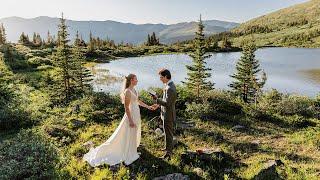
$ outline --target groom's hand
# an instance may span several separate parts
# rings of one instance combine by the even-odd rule
[[[154,104],[151,106],[151,110],[155,110],[160,107],[159,106],[158,104]]]
[[[152,95],[153,100],[157,100],[158,99],[157,95]]]

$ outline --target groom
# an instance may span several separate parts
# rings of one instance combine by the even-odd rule
[[[165,135],[165,153],[162,158],[170,158],[173,148],[173,128],[174,122],[176,119],[176,115],[175,104],[177,97],[176,87],[171,79],[171,74],[169,70],[165,69],[161,69],[159,72],[160,80],[165,86],[163,93],[163,97],[159,98],[155,95],[153,95],[153,98],[156,102],[155,106],[153,107],[158,108],[160,104],[161,106],[161,118],[163,122],[163,124]]]

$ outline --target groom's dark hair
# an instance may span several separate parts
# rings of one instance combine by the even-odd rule
[[[159,75],[166,77],[167,79],[171,79],[171,74],[169,70],[165,69],[161,69],[159,72]]]

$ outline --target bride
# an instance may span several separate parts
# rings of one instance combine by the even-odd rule
[[[139,155],[137,151],[137,147],[139,146],[141,138],[141,121],[139,105],[148,109],[154,110],[153,106],[149,106],[140,100],[139,100],[137,91],[134,88],[137,84],[138,81],[136,75],[130,74],[125,78],[124,83],[120,96],[125,108],[125,113],[119,125],[113,134],[109,138],[107,141],[95,148],[90,150],[87,154],[84,155],[83,159],[88,162],[92,166],[97,166],[102,164],[106,164],[113,165],[123,162],[127,165],[131,164],[133,162],[139,158]]]

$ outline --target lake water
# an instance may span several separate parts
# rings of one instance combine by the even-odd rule
[[[320,92],[320,84],[301,72],[313,69],[320,69],[320,49],[288,48],[263,48],[256,51],[256,56],[260,63],[260,68],[266,72],[268,80],[263,90],[269,90],[273,88],[286,93],[295,93],[303,95],[314,96]],[[185,65],[191,64],[192,62],[191,58],[185,54],[172,54],[168,55],[158,55],[141,57],[125,58],[97,65],[94,67],[101,72],[96,74],[96,79],[107,72],[100,70],[108,70],[110,75],[121,77],[133,73],[137,75],[138,79],[138,83],[137,90],[146,89],[150,87],[163,87],[160,81],[157,73],[159,69],[166,68],[170,70],[172,74],[172,80],[178,84],[185,79],[187,73]],[[206,59],[207,67],[212,68],[212,76],[210,80],[215,83],[215,89],[229,89],[228,85],[233,79],[228,75],[232,75],[235,71],[235,67],[236,63],[241,56],[241,52],[231,52],[229,53],[213,53],[211,57]],[[117,82],[113,83],[104,83],[93,83],[94,91],[119,92],[122,83]]]

